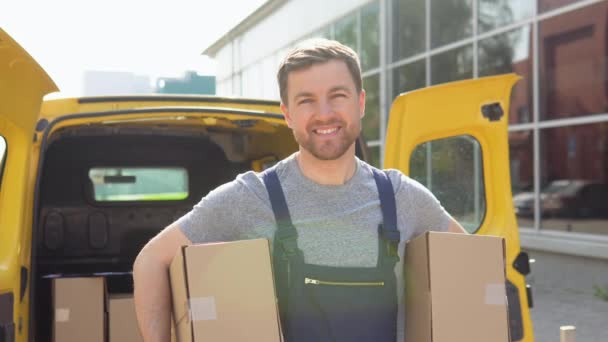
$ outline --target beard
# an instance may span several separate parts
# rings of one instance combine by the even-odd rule
[[[295,130],[293,132],[295,139],[300,146],[319,160],[335,160],[341,158],[355,142],[361,130],[361,124],[360,120],[355,120],[352,124],[347,126],[344,121],[336,120],[325,124],[336,124],[340,126],[337,136],[330,139],[324,139],[318,136],[310,127],[314,127],[315,123],[308,126],[304,134]]]

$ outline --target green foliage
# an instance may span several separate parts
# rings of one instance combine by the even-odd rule
[[[594,290],[594,295],[595,297],[608,302],[608,285],[607,285],[603,287],[596,285],[593,286]]]

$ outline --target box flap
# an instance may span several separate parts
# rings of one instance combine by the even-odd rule
[[[187,280],[185,264],[185,251],[188,246],[184,246],[179,249],[172,261],[169,269],[170,275],[170,281],[172,300],[172,310],[173,320],[175,323],[175,332],[177,339],[181,342],[193,341],[192,329],[190,321],[188,306],[188,291],[186,279]]]
[[[509,332],[507,312],[503,239],[498,237],[430,232],[429,237],[429,259],[432,306],[433,341],[508,341]],[[465,307],[466,315],[462,314]]]

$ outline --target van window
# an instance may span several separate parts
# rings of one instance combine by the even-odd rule
[[[448,212],[470,233],[474,233],[479,229],[485,215],[486,207],[481,150],[479,142],[471,136],[464,135],[426,142],[417,146],[412,153],[410,160],[410,176],[428,188],[437,198]]]
[[[97,167],[89,169],[88,175],[93,185],[94,201],[105,202],[151,201],[174,201],[183,200],[188,197],[188,175],[186,169],[182,168],[164,167]]]

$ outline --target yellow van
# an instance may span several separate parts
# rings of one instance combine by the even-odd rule
[[[76,98],[42,101],[43,95],[57,91],[55,84],[36,62],[6,33],[0,30],[0,341],[50,341],[52,313],[49,277],[55,274],[79,274],[110,273],[124,276],[108,282],[108,291],[128,291],[132,286],[129,275],[135,255],[148,239],[188,210],[211,189],[247,170],[262,170],[295,151],[297,147],[275,101],[196,96],[172,96],[158,95]],[[514,74],[442,85],[401,95],[392,103],[383,167],[400,169],[429,187],[470,233],[504,236],[507,243],[507,284],[512,341],[534,341],[529,311],[531,299],[524,278],[529,271],[527,255],[521,251],[510,191],[507,128],[510,91],[517,78]],[[356,154],[365,159],[365,145],[360,141]]]

